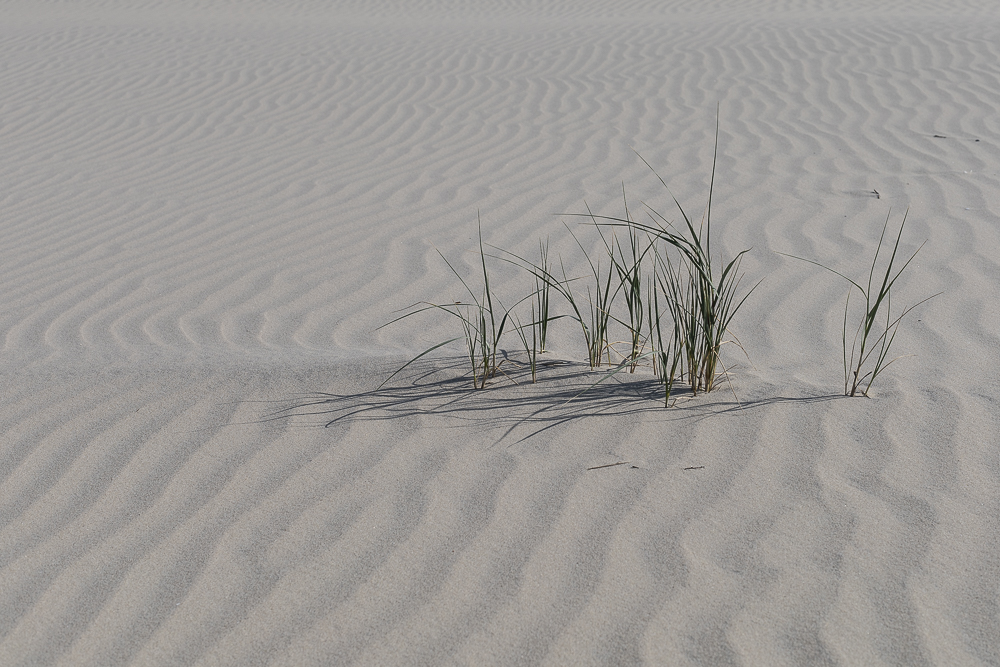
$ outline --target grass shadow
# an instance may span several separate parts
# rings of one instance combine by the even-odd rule
[[[508,358],[511,362],[486,389],[470,390],[468,376],[461,372],[468,364],[464,357],[426,359],[412,364],[406,377],[378,389],[341,393],[317,391],[304,393],[275,402],[281,407],[264,416],[261,421],[278,421],[329,427],[363,421],[383,421],[432,416],[452,421],[452,427],[474,426],[502,430],[499,442],[509,438],[521,442],[563,425],[582,419],[642,416],[664,422],[698,421],[713,415],[746,412],[783,402],[817,402],[843,398],[839,395],[776,397],[745,401],[719,393],[694,397],[689,389],[677,390],[675,407],[664,410],[662,382],[648,372],[610,374],[590,368],[587,363],[553,359],[538,360],[538,383],[531,383],[531,371],[528,365]],[[446,422],[434,428],[447,428]]]

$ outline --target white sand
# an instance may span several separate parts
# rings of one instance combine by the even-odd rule
[[[7,665],[649,664],[758,665],[1000,664],[1000,10],[992,2],[691,2],[375,3],[80,0],[4,3],[0,9],[0,531],[0,663]],[[620,212],[621,187],[668,212],[669,199],[630,146],[656,166],[682,203],[700,215],[707,192],[717,102],[721,104],[721,138],[713,215],[714,249],[728,256],[746,247],[746,282],[765,279],[733,324],[753,363],[728,349],[741,410],[727,389],[664,409],[639,384],[612,382],[565,406],[561,402],[592,378],[577,365],[547,368],[539,385],[468,391],[451,347],[379,395],[366,394],[408,357],[455,334],[454,321],[432,316],[373,332],[399,309],[417,301],[462,298],[461,287],[434,249],[474,278],[477,209],[486,242],[526,254],[546,235],[572,275],[584,266],[557,212]],[[834,276],[776,253],[807,255],[852,275],[864,274],[890,206],[893,227],[910,207],[902,252],[928,242],[896,288],[899,306],[942,291],[905,321],[894,347],[908,357],[889,368],[866,400],[843,398],[839,342],[845,285]],[[315,391],[344,396],[309,415],[264,421]],[[582,350],[571,322],[553,330],[553,357],[580,361]],[[495,287],[509,298],[527,287],[525,275],[495,264]]]

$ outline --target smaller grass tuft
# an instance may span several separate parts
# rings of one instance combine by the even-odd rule
[[[456,275],[471,298],[471,302],[457,302],[450,304],[440,304],[420,302],[409,307],[410,311],[383,325],[379,329],[417,314],[430,310],[442,311],[460,320],[463,335],[435,344],[406,363],[379,385],[379,389],[408,366],[427,354],[456,340],[464,340],[472,372],[473,388],[484,389],[488,381],[496,376],[505,360],[498,360],[501,341],[508,323],[513,326],[512,309],[506,309],[492,292],[483,244],[480,217],[478,221],[480,265],[482,269],[483,285],[481,295],[477,295],[461,275],[442,253],[438,253],[452,272]],[[532,295],[518,301],[517,305]]]
[[[779,254],[816,265],[845,279],[850,285],[845,305],[842,341],[845,396],[855,397],[859,391],[866,397],[875,379],[890,365],[901,357],[889,359],[888,355],[902,319],[916,307],[939,294],[934,294],[904,309],[894,318],[892,308],[892,289],[896,281],[923,247],[924,243],[897,269],[897,253],[908,213],[908,208],[902,219],[892,251],[883,271],[876,271],[882,251],[891,214],[890,209],[882,229],[865,287],[843,274],[819,262],[784,253]],[[855,288],[864,299],[863,311],[848,352],[848,324],[850,316],[850,297]],[[885,324],[879,325],[884,318]]]

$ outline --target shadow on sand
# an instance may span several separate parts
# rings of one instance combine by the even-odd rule
[[[739,400],[725,383],[711,394],[694,397],[688,387],[677,387],[671,395],[671,408],[665,409],[663,387],[645,369],[632,374],[624,371],[609,376],[607,369],[593,370],[586,364],[561,360],[548,360],[539,363],[537,383],[532,383],[529,369],[512,361],[485,389],[474,389],[469,378],[460,375],[468,360],[451,358],[439,358],[411,366],[412,373],[378,389],[351,393],[307,392],[277,402],[281,407],[263,417],[263,421],[292,421],[329,427],[361,420],[378,421],[423,416],[446,417],[461,424],[503,429],[502,440],[520,430],[522,441],[556,427],[579,419],[641,415],[661,421],[697,421],[714,415],[745,412],[780,403],[808,403],[835,400],[843,395],[821,395],[792,397],[774,396],[761,399]]]

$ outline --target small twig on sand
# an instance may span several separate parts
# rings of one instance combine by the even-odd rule
[[[611,467],[622,465],[630,463],[629,461],[621,461],[619,462],[596,466],[587,468],[588,471],[593,470]]]

